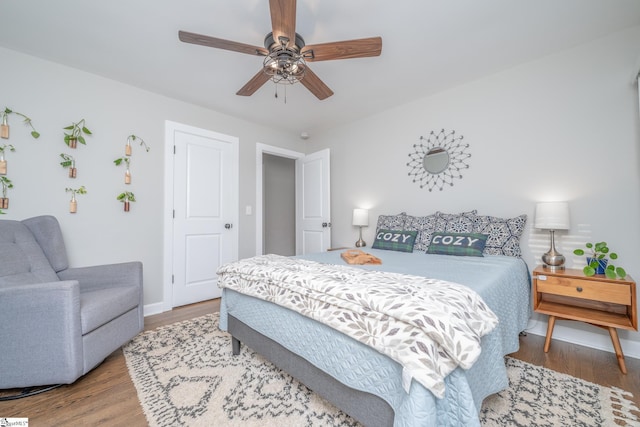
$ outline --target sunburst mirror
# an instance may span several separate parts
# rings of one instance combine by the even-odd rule
[[[407,165],[410,169],[409,175],[414,183],[418,183],[421,189],[426,187],[430,192],[436,188],[442,191],[446,185],[454,186],[454,179],[462,179],[461,171],[468,168],[467,160],[472,155],[467,152],[469,145],[462,142],[465,137],[456,134],[455,130],[448,132],[443,129],[437,133],[432,130],[427,138],[420,136],[420,142],[413,145],[414,151],[409,154],[410,160]]]

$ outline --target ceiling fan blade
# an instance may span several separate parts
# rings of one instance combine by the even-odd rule
[[[270,76],[266,74],[262,69],[257,74],[242,87],[236,94],[243,96],[249,96],[253,94],[263,85],[269,80],[270,80]]]
[[[276,43],[281,36],[286,37],[292,44],[295,43],[296,11],[296,0],[270,0],[270,11],[272,26],[273,37]]]
[[[179,39],[183,42],[216,48],[253,55],[262,56],[268,55],[268,52],[265,48],[227,40],[183,31],[179,31]]]
[[[344,41],[325,43],[305,46],[302,53],[306,61],[310,62],[319,61],[380,56],[382,47],[382,41],[381,37],[371,37],[367,38]]]
[[[305,71],[304,76],[299,82],[315,95],[318,99],[323,100],[333,95],[334,92],[314,73],[310,69],[309,67],[305,67]]]

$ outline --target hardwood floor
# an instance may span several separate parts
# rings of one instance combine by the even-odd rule
[[[147,422],[138,401],[135,389],[128,374],[125,359],[120,349],[111,355],[98,367],[71,385],[66,385],[52,391],[19,400],[0,402],[0,417],[18,417],[29,418],[29,427],[54,426],[146,426]],[[640,406],[640,359],[626,358],[628,374],[624,375],[619,370],[615,354],[591,349],[558,341],[553,341],[549,353],[543,353],[544,337],[530,335],[521,337],[521,349],[513,357],[606,386],[615,386],[633,393],[636,401]],[[145,317],[145,330],[149,330],[172,323],[196,317],[219,310],[219,300],[213,300],[175,309],[170,312]]]

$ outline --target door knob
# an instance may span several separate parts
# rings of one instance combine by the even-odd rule
[[[226,223],[224,227],[226,228],[224,229],[230,229],[232,228],[232,224],[228,223]]]

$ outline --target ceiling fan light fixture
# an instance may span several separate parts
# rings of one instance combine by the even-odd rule
[[[265,58],[263,62],[263,70],[270,78],[274,83],[285,84],[294,84],[301,80],[304,76],[306,65],[304,58],[297,52],[288,48],[274,48]]]

